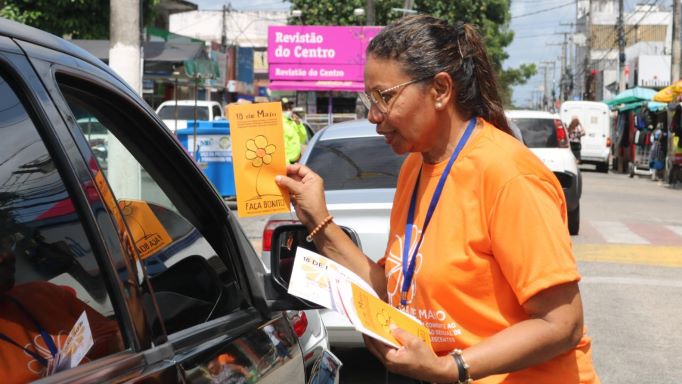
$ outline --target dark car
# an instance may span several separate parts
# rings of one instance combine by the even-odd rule
[[[0,295],[0,376],[3,382],[22,382],[41,378],[44,383],[154,382],[159,383],[298,383],[308,381],[327,383],[337,381],[340,364],[328,351],[308,362],[308,375],[297,335],[305,333],[306,321],[297,310],[310,308],[285,292],[267,272],[235,218],[210,182],[146,103],[100,60],[58,37],[0,18]],[[69,343],[73,341],[85,346],[82,359]],[[87,318],[89,326],[76,326],[79,316]],[[90,331],[95,345],[90,349],[85,329]],[[98,127],[97,137],[92,137],[91,127]]]

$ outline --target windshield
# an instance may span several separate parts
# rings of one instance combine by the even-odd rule
[[[177,107],[177,120],[194,120],[194,114],[195,106],[181,105]],[[173,105],[168,105],[161,108],[158,113],[159,117],[164,120],[176,120],[176,107]],[[196,106],[197,120],[208,120],[209,118],[208,108],[204,106]]]
[[[558,144],[556,132],[556,127],[552,119],[540,118],[514,118],[509,119],[518,126],[521,131],[523,140],[528,147],[535,148],[558,147]]]
[[[322,140],[315,143],[307,162],[308,166],[321,176],[324,180],[326,190],[367,189],[384,188],[395,188],[400,168],[405,156],[395,154],[385,142],[383,137],[364,137],[360,138],[348,138],[328,140]]]

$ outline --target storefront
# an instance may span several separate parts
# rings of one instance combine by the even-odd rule
[[[276,91],[287,91],[296,93],[297,105],[310,114],[325,113],[329,114],[348,113],[356,113],[357,104],[357,92],[364,91],[364,74],[365,50],[370,40],[380,31],[381,27],[352,26],[348,27],[332,26],[271,26],[268,30],[268,70],[270,82],[269,89]]]

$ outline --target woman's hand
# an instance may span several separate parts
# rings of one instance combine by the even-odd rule
[[[329,214],[326,205],[324,195],[324,184],[323,179],[309,168],[300,164],[287,165],[287,176],[276,176],[275,180],[278,185],[288,190],[290,194],[291,201],[295,208],[298,218],[308,229],[312,229],[326,218]]]
[[[391,324],[391,333],[399,342],[402,346],[397,349],[371,337],[363,335],[364,341],[367,349],[379,359],[389,371],[415,379],[430,382],[456,382],[458,373],[453,360],[450,356],[437,356],[426,343],[417,337]]]

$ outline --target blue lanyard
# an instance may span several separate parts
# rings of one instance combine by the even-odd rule
[[[469,122],[463,135],[459,141],[444,170],[440,178],[433,195],[427,212],[425,218],[420,237],[412,253],[411,259],[409,259],[409,250],[411,242],[411,234],[414,221],[414,217],[416,206],[417,193],[422,170],[420,168],[411,198],[405,230],[405,236],[403,248],[403,258],[402,262],[403,270],[403,282],[401,290],[401,305],[408,305],[407,295],[413,279],[417,255],[426,231],[441,195],[445,182],[456,159],[471,135],[476,124],[476,119],[474,116]]]
[[[57,356],[58,350],[52,338],[31,313],[18,300],[13,297],[8,295],[3,295],[15,303],[34,324],[39,332],[45,343],[49,349],[52,357]],[[37,353],[22,346],[5,334],[0,332],[0,340],[3,340],[22,349],[38,361],[42,365],[47,367],[48,361]]]

